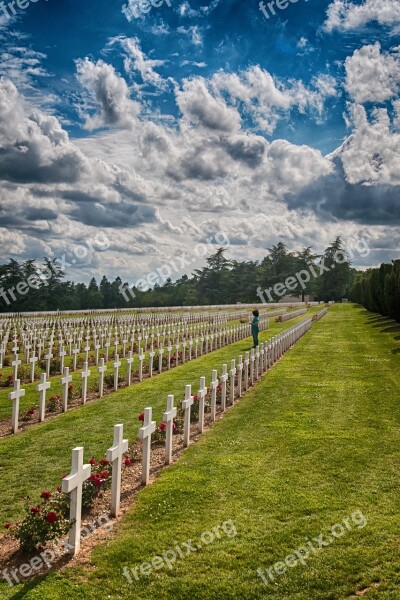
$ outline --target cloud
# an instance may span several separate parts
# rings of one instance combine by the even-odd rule
[[[88,94],[88,103],[84,110],[85,116],[85,128],[91,130],[103,127],[117,127],[132,126],[140,110],[140,105],[130,99],[130,93],[126,81],[120,76],[116,74],[114,67],[100,60],[95,63],[86,58],[76,60],[77,76],[78,81]],[[92,116],[87,113],[93,105],[97,111]]]
[[[196,124],[213,131],[230,132],[240,129],[241,118],[239,112],[234,108],[228,107],[222,98],[214,98],[207,87],[206,82],[203,78],[184,79],[183,85],[183,89],[176,89],[176,100],[185,120],[190,123]]]
[[[291,80],[284,82],[274,77],[267,71],[259,66],[253,66],[239,73],[228,73],[221,70],[212,76],[210,83],[211,88],[219,95],[228,94],[234,103],[240,103],[242,107],[253,119],[256,125],[267,133],[272,134],[281,117],[296,107],[300,113],[315,112],[318,118],[322,117],[326,98],[337,96],[336,80],[329,75],[321,74],[314,78],[310,87],[305,86],[303,82],[298,80]]]
[[[162,90],[166,89],[168,82],[161,77],[153,68],[165,65],[165,61],[161,60],[149,59],[141,49],[139,39],[137,38],[128,38],[123,36],[119,36],[111,39],[109,42],[109,46],[119,42],[126,54],[124,62],[124,66],[127,73],[131,73],[133,71],[140,73],[143,83],[156,87]]]
[[[387,109],[377,109],[373,111],[373,119],[369,120],[365,108],[359,105],[352,105],[350,109],[350,122],[354,131],[340,148],[334,153],[332,157],[340,156],[346,179],[349,183],[356,184],[400,186],[400,173],[399,169],[400,159],[400,133],[396,130],[395,123],[391,123]],[[400,196],[397,196],[397,203],[399,204]]]
[[[327,18],[324,24],[324,30],[329,33],[336,29],[340,31],[349,31],[363,27],[371,22],[376,22],[380,25],[385,26],[393,26],[400,23],[400,3],[396,0],[366,0],[361,4],[356,4],[347,0],[334,0],[327,10]]]
[[[353,100],[358,103],[375,102],[381,103],[397,95],[400,90],[400,46],[392,50],[392,53],[381,53],[381,47],[379,41],[374,44],[365,46],[355,51],[351,57],[347,57],[345,63],[346,75],[345,88]]]
[[[196,46],[200,46],[203,45],[203,37],[200,29],[198,25],[194,25],[196,26],[190,26],[186,28],[183,26],[179,26],[177,29],[178,32],[188,36],[191,40],[192,44]]]

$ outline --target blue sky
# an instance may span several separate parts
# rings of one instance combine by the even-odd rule
[[[133,11],[140,1],[72,0],[38,0],[8,19],[0,7],[0,206],[1,260],[59,256],[103,230],[110,241],[108,250],[94,255],[67,274],[77,280],[104,273],[133,281],[178,252],[190,251],[194,237],[200,244],[222,229],[229,240],[229,256],[240,259],[261,259],[269,246],[282,240],[292,249],[310,245],[319,252],[339,234],[346,240],[366,239],[372,251],[368,258],[356,257],[353,262],[363,267],[398,257],[400,210],[400,3],[396,0],[363,0],[359,2],[298,0],[266,19],[256,0],[171,0],[137,17],[127,17],[125,6]],[[181,224],[190,217],[198,229],[189,229]]]

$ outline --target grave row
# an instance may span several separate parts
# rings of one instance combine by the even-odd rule
[[[27,364],[31,363],[31,373],[34,374],[35,363],[41,360],[43,353],[47,362],[46,367],[46,373],[49,377],[50,361],[54,358],[53,354],[54,338],[59,337],[56,346],[59,350],[60,368],[58,372],[62,373],[65,356],[73,357],[73,370],[76,370],[76,361],[79,354],[85,353],[85,361],[88,362],[88,355],[90,351],[95,352],[95,365],[99,363],[99,354],[102,350],[105,355],[105,361],[108,361],[109,348],[114,344],[115,348],[114,353],[118,353],[120,348],[124,359],[128,346],[133,353],[135,343],[139,349],[143,343],[145,350],[154,351],[154,344],[158,349],[161,344],[193,343],[193,338],[203,338],[207,341],[207,336],[218,338],[225,337],[232,335],[232,328],[221,324],[206,324],[169,326],[160,328],[156,327],[153,332],[145,328],[138,328],[128,325],[115,326],[113,332],[111,327],[101,327],[96,324],[86,330],[86,336],[83,328],[69,328],[64,324],[59,323],[57,333],[54,328],[20,330],[18,334],[16,329],[11,341],[12,345],[11,351],[14,355],[14,361],[19,362],[15,355],[19,353],[20,348],[19,344],[23,346]],[[0,367],[1,369],[9,340],[10,332],[8,328],[2,338],[3,332],[0,328]],[[234,327],[240,327],[244,329],[246,325],[242,324]],[[266,312],[260,316],[266,318]]]
[[[179,359],[184,364],[187,360],[191,361],[192,359],[250,336],[248,323],[220,330],[219,335],[213,334],[175,344],[169,343],[165,349],[161,343],[156,352],[152,347],[147,354],[139,345],[138,360],[138,376],[139,382],[143,380],[144,368],[144,363],[148,355],[149,373],[150,378],[163,371],[163,358],[166,351],[166,371],[172,368],[172,353],[175,349],[174,359],[174,366],[179,366]],[[20,417],[20,398],[25,395],[26,390],[21,387],[21,382],[18,376],[18,369],[21,363],[16,354],[12,363],[14,390],[7,395],[12,404],[11,433],[18,433]],[[46,400],[47,392],[51,387],[51,383],[48,379],[52,354],[48,353],[46,357],[46,372],[40,374],[40,383],[35,387],[39,394],[39,422],[43,422],[45,418]],[[61,408],[62,412],[66,412],[68,408],[68,393],[72,378],[69,367],[62,366],[65,352],[61,355],[62,375],[61,379],[62,391]],[[84,348],[86,353],[83,369],[80,373],[82,383],[81,404],[87,403],[88,381],[91,374],[88,364],[88,348]],[[104,379],[108,367],[104,357],[98,361],[97,369],[98,375],[98,396],[102,397],[104,393]],[[119,354],[115,352],[113,364],[113,391],[117,391],[119,387],[119,374],[122,364]],[[132,385],[132,370],[136,355],[129,350],[125,359],[127,375],[126,382],[127,386]],[[269,319],[263,318],[260,322],[260,331],[266,331],[269,326]],[[31,379],[34,375],[34,367],[37,357],[34,355],[29,358],[31,365]],[[74,355],[73,370],[76,370],[76,352]]]

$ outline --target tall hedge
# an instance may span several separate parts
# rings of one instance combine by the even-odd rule
[[[363,305],[367,310],[389,316],[400,322],[400,260],[396,260],[389,264],[381,264],[380,268],[370,269],[363,273],[359,273],[351,291],[350,297],[353,301]]]

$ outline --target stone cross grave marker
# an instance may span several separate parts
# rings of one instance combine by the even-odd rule
[[[151,435],[155,432],[156,426],[156,422],[152,420],[152,407],[147,407],[144,411],[144,422],[143,426],[139,430],[139,438],[142,442],[143,447],[142,450],[142,475],[141,480],[144,485],[148,485],[149,481],[150,469],[151,440]]]
[[[229,373],[230,377],[230,402],[233,406],[235,399],[235,378],[236,372],[235,359],[231,359],[231,368]]]
[[[68,407],[68,389],[69,385],[72,381],[72,377],[69,373],[69,367],[64,367],[63,372],[63,376],[61,379],[61,383],[63,387],[62,396],[62,412],[66,412]]]
[[[217,388],[219,384],[218,375],[218,374],[217,370],[213,370],[212,372],[211,391],[212,389],[211,396],[211,420],[215,422],[216,414],[216,408],[217,392]]]
[[[18,379],[18,368],[20,364],[21,366],[21,360],[18,359],[18,355],[19,354],[15,353],[14,359],[11,364],[13,368],[13,379],[14,381]]]
[[[88,378],[90,377],[91,373],[91,372],[88,368],[88,364],[85,360],[83,367],[83,370],[80,375],[82,379],[82,403],[85,404],[87,400],[87,392]]]
[[[226,408],[226,388],[227,388],[226,384],[228,379],[227,366],[226,364],[223,364],[222,369],[222,373],[220,377],[220,379],[222,386],[222,392],[221,407],[223,412],[225,412]]]
[[[71,473],[62,480],[62,492],[70,495],[70,521],[72,524],[69,534],[69,544],[72,550],[74,556],[79,552],[80,546],[81,527],[82,507],[82,494],[83,484],[91,475],[91,464],[83,464],[83,447],[77,447],[72,450],[72,466]]]
[[[193,397],[191,394],[191,385],[186,385],[185,390],[185,400],[183,400],[181,404],[184,411],[184,426],[183,443],[184,447],[188,447],[190,442],[190,427],[191,407],[193,404]]]
[[[38,359],[33,352],[33,354],[29,359],[30,365],[31,363],[30,371],[30,375],[31,383],[33,383],[35,378],[35,364],[38,360]]]
[[[165,464],[170,464],[172,459],[172,449],[173,427],[173,422],[177,415],[177,410],[174,406],[174,395],[168,395],[167,404],[167,410],[163,414],[163,422],[166,423],[166,433],[165,460]]]
[[[205,400],[208,390],[205,383],[205,377],[200,377],[200,388],[198,392],[199,412],[199,432],[203,434],[204,428],[204,422],[205,404]]]
[[[43,423],[45,415],[46,393],[47,389],[50,389],[51,383],[47,381],[46,373],[41,373],[40,378],[40,384],[36,385],[36,389],[39,393],[39,421]]]
[[[123,456],[128,450],[128,440],[123,438],[123,424],[114,425],[114,433],[113,446],[107,450],[106,458],[112,464],[112,479],[111,502],[111,514],[114,518],[118,515],[120,507],[121,485],[122,460]]]
[[[17,433],[19,424],[19,410],[20,398],[25,395],[25,389],[20,389],[20,380],[15,378],[14,383],[14,390],[8,394],[9,400],[12,400],[13,404],[12,413],[12,433]]]
[[[117,354],[115,354],[115,362],[113,363],[114,373],[114,391],[117,391],[118,389],[118,384],[119,370],[120,365],[121,367],[121,362],[119,359],[119,355]]]
[[[131,349],[128,351],[128,355],[126,359],[127,367],[127,385],[129,386],[131,385],[132,373],[132,365],[134,360]]]
[[[105,363],[104,358],[102,358],[101,357],[99,367],[98,365],[97,370],[99,374],[99,381],[98,385],[99,391],[99,397],[102,397],[104,393],[104,373],[106,372],[108,367]]]

